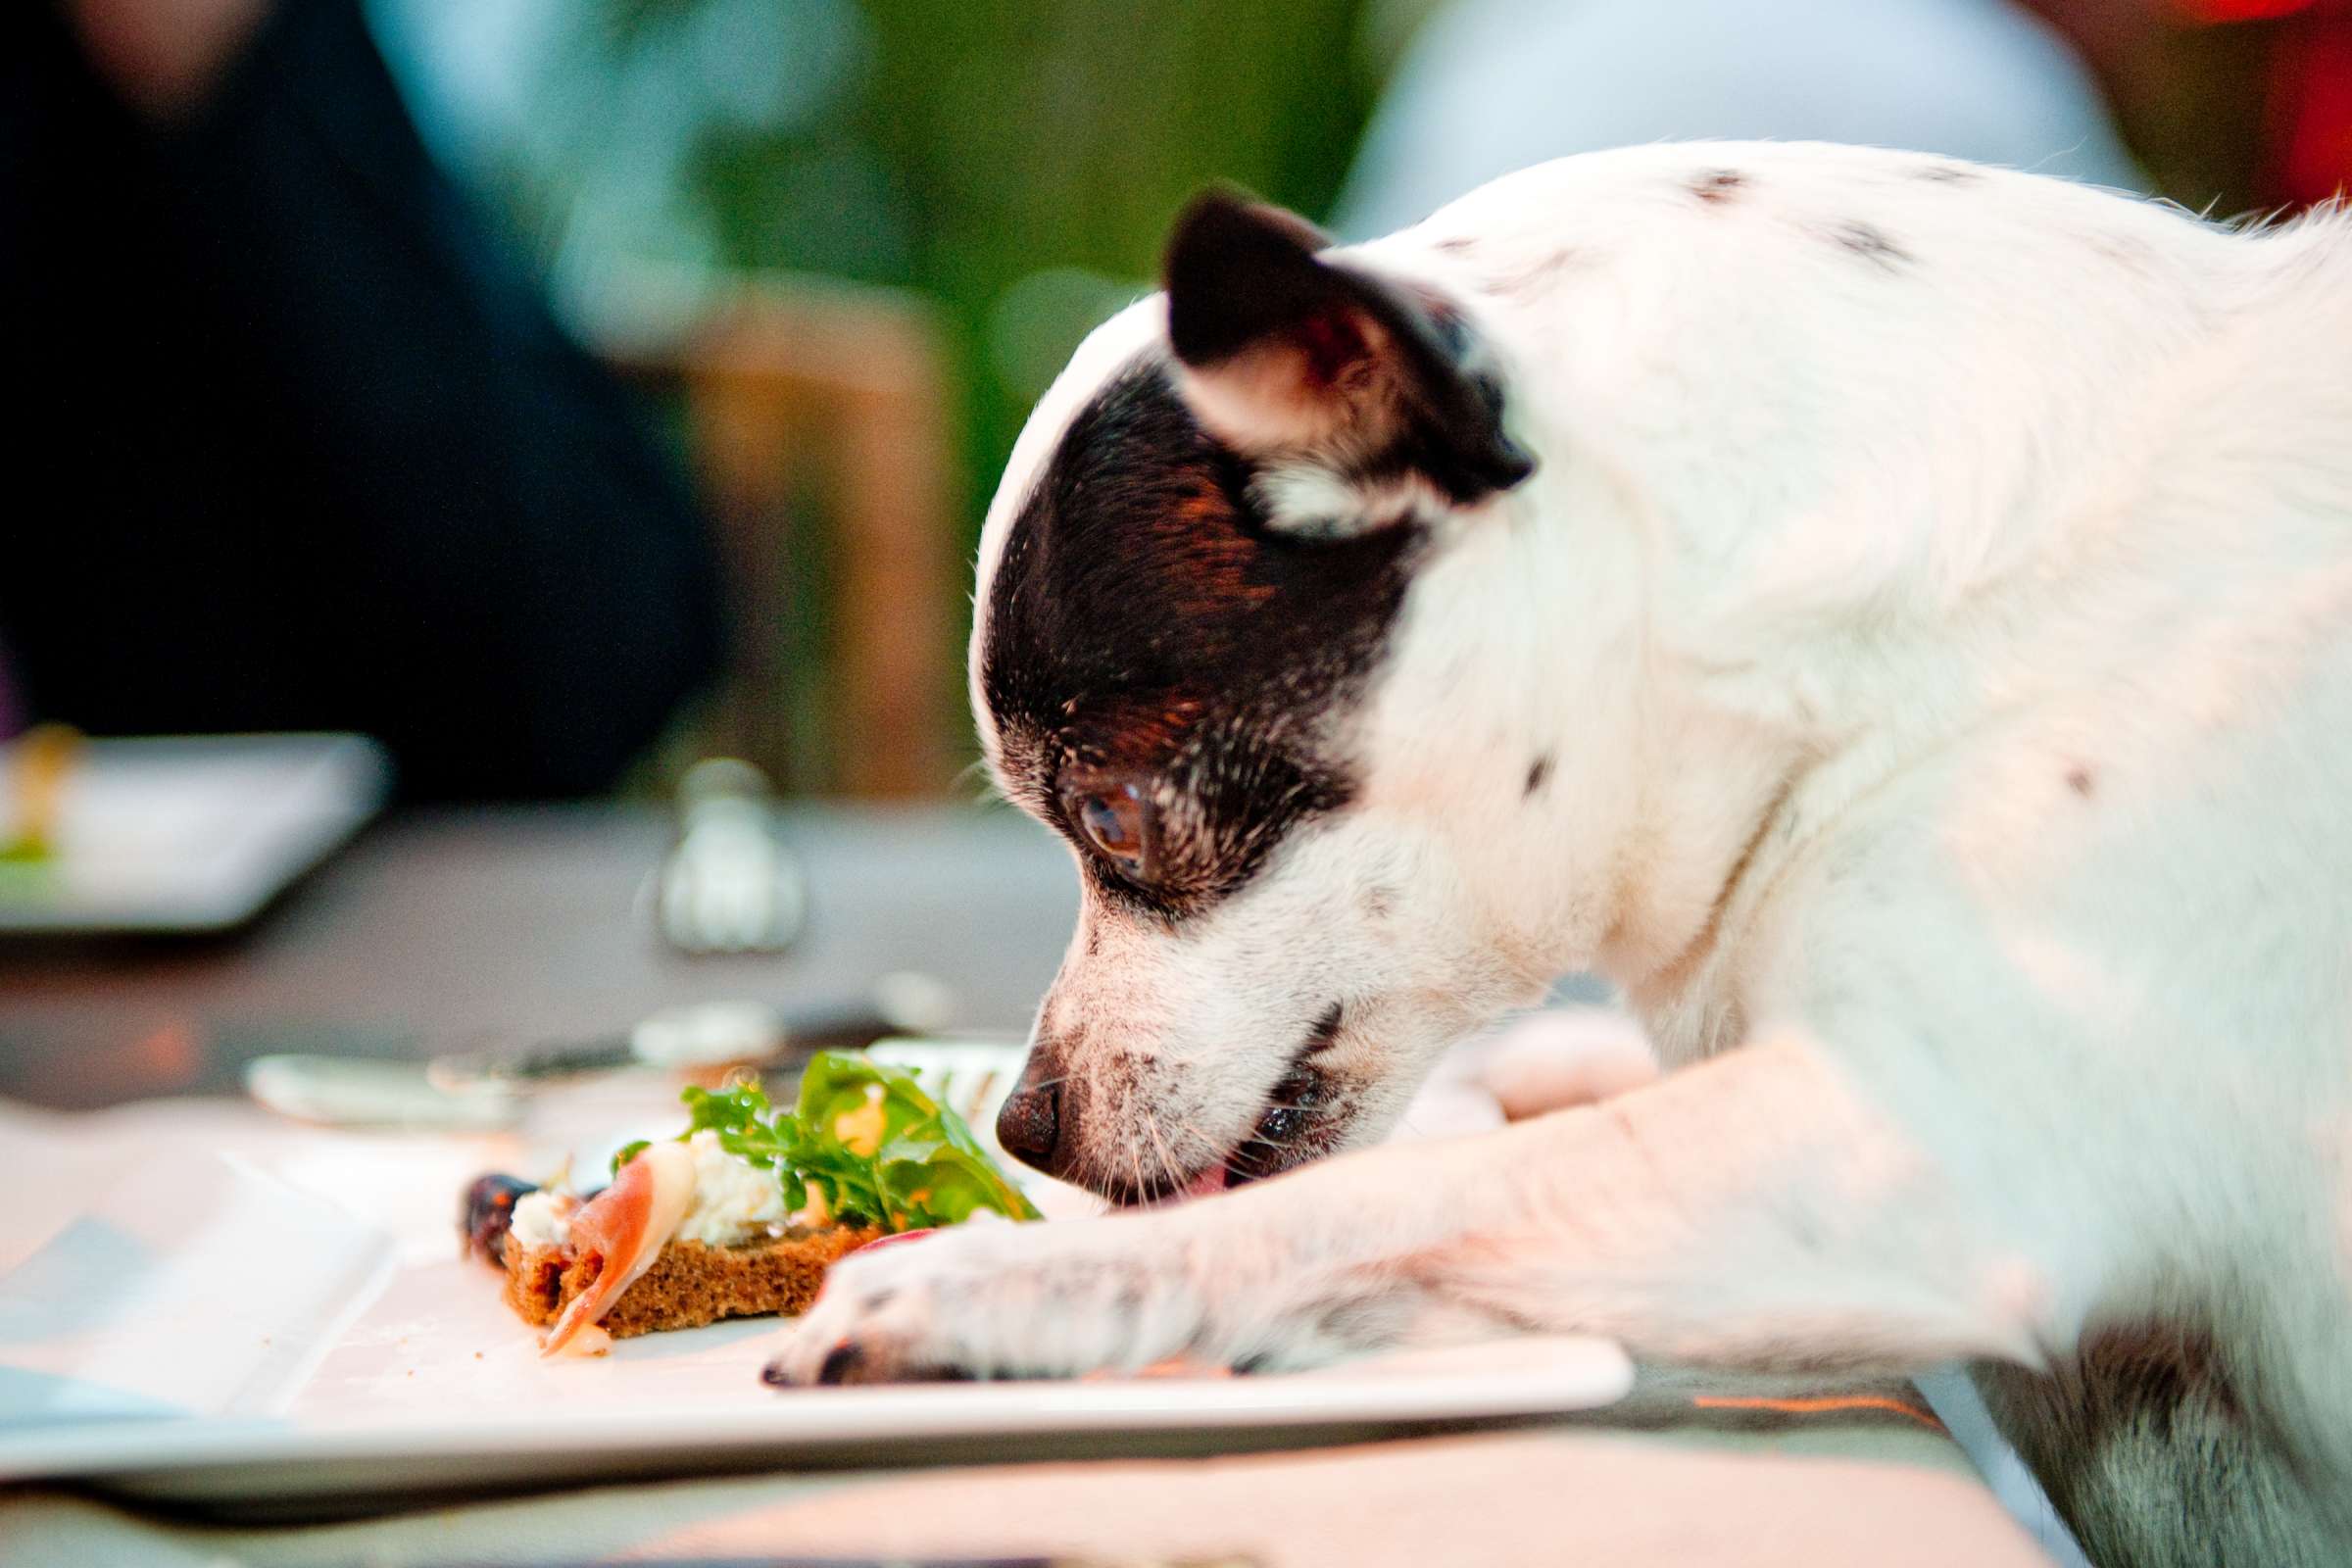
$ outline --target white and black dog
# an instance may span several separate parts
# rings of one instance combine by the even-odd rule
[[[1157,294],[1098,329],[1032,417],[985,526],[970,674],[983,738],[1004,791],[1075,847],[1085,909],[1000,1131],[1022,1157],[1126,1203],[1225,1188],[1378,1141],[1446,1046],[1578,968],[1615,979],[1674,1069],[1648,1088],[1476,1138],[1374,1149],[1205,1201],[1047,1227],[976,1227],[848,1263],[783,1348],[778,1380],[1069,1374],[1185,1353],[1290,1368],[1364,1349],[1542,1329],[1602,1332],[1650,1360],[1772,1369],[1973,1363],[1993,1411],[2101,1562],[2291,1564],[2352,1561],[2352,223],[2337,214],[2251,233],[2070,184],[1909,155],[1816,146],[1703,145],[1578,158],[1505,178],[1389,240],[1338,250],[1288,215],[1210,196],[1181,219]]]

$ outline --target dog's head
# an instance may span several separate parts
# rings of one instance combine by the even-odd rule
[[[1128,1201],[1272,1173],[1384,1131],[1443,1046],[1541,981],[1507,954],[1462,862],[1457,802],[1414,797],[1368,720],[1426,564],[1529,477],[1534,463],[1509,432],[1503,376],[1460,310],[1433,290],[1337,255],[1299,219],[1212,195],[1181,219],[1166,256],[1165,290],[1098,330],[1039,409],[1015,453],[983,540],[971,673],[978,721],[1002,789],[1074,847],[1085,892],[1079,928],[1039,1018],[1026,1074],[999,1122],[1005,1147],[1050,1172]]]

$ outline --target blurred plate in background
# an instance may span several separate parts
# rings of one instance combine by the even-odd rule
[[[388,760],[374,742],[355,734],[92,740],[79,744],[60,784],[44,854],[14,854],[0,864],[0,934],[190,933],[228,929],[251,919],[286,887],[350,838],[384,804],[390,780]],[[14,786],[0,793],[0,845],[20,840],[22,804]],[[16,780],[23,744],[0,747],[0,779]]]

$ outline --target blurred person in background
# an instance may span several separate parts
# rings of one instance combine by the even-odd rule
[[[564,797],[607,789],[718,670],[723,639],[718,574],[706,522],[617,386],[564,334],[528,279],[426,156],[353,0],[39,0],[0,7],[0,294],[13,324],[7,560],[0,571],[0,710],[110,733],[349,728],[372,733],[391,749],[408,798]]]
[[[2089,74],[2055,32],[2005,0],[1454,0],[1429,18],[1402,58],[1373,119],[1334,218],[1343,235],[1366,238],[1413,223],[1449,200],[1515,169],[1576,153],[1663,140],[1820,140],[1898,148],[2027,169],[2127,190],[2146,189]]]
[[[2352,0],[1384,0],[1373,8],[1374,32],[1395,38],[1411,27],[1335,211],[1335,226],[1350,239],[1390,231],[1505,172],[1566,154],[1665,139],[1817,139],[1893,147],[2005,165],[2176,200],[2220,214],[2289,212],[2336,197],[2352,174]]]

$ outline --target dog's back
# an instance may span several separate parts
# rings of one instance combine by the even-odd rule
[[[2333,1563],[2352,1526],[2352,816],[2342,806],[2352,767],[2352,215],[2331,212],[2262,231],[2224,231],[2158,208],[1992,172],[1926,170],[1877,153],[1655,149],[1506,180],[1428,224],[1454,273],[1484,268],[1513,343],[1560,346],[1566,420],[1677,427],[1715,437],[1760,416],[1701,404],[1717,386],[1631,381],[1609,407],[1583,381],[1611,327],[1589,310],[1661,308],[1645,285],[1612,300],[1576,274],[1591,253],[1628,244],[1592,206],[1621,178],[1698,235],[1707,221],[1752,223],[1760,322],[1730,314],[1703,283],[1674,303],[1727,356],[1801,339],[1791,364],[1851,368],[1852,385],[1796,378],[1791,430],[1832,429],[1833,480],[1792,523],[1783,489],[1767,519],[1693,451],[1686,514],[1710,520],[1741,595],[1709,629],[1711,657],[1757,671],[1757,710],[1794,690],[1874,713],[1872,740],[1814,771],[1786,817],[1813,841],[1705,964],[1640,999],[1668,1052],[1690,1057],[1730,1043],[1794,944],[1814,986],[1886,1017],[1932,1014],[1941,1051],[1971,1053],[1982,1103],[1955,1103],[1949,1070],[1922,1054],[1855,1065],[1956,1167],[2012,1165],[2016,1234],[2094,1229],[2127,1259],[2061,1313],[2072,1323],[2046,1373],[1994,1364],[1979,1375],[1989,1405],[2100,1562]],[[1846,250],[1867,309],[1769,319],[1776,301],[1821,297],[1775,283],[1777,266],[1822,270],[1825,232]],[[1886,609],[1868,643],[1822,638],[1822,625],[1876,597]],[[1950,372],[1922,386],[1885,379],[1923,359]],[[1923,962],[1889,974],[1876,960],[1908,941]]]
[[[2029,721],[2075,756],[2059,813],[2082,818],[2083,859],[2055,898],[2017,929],[2072,953],[2082,971],[2062,981],[2093,1019],[2089,1046],[2145,1054],[2150,1067],[2129,1109],[2111,1105],[2092,1123],[2110,1146],[2077,1167],[2145,1199],[2134,1213],[2138,1268],[2087,1311],[2078,1340],[2044,1375],[1989,1363],[1977,1371],[1979,1390],[2096,1561],[2120,1563],[2307,1564],[2335,1563],[2352,1538],[2352,1087],[2346,1080],[2352,1038],[2352,818],[2342,808],[2352,763],[2352,224],[2336,214],[2235,240],[2237,267],[2202,304],[2217,317],[2211,334],[2165,384],[2143,390],[2173,432],[2138,503],[2082,523],[2106,568],[2082,604],[2114,608],[2116,632],[2050,647],[2081,669],[2079,697]],[[2096,534],[2129,527],[2165,531],[2144,551],[2104,551]],[[2170,1192],[2134,1178],[2152,1166],[2170,1173]],[[2058,1136],[2083,1136],[2078,1107]],[[2053,834],[2019,834],[2046,855]]]
[[[1897,771],[1822,837],[1822,862],[1849,855],[1877,870],[1795,878],[1789,893],[1815,943],[1940,898],[1950,931],[1982,937],[1933,954],[1936,994],[1886,1003],[1936,1014],[1951,1048],[1982,1054],[1975,1080],[2006,1094],[1965,1112],[1933,1103],[1946,1080],[1935,1070],[1885,1092],[1995,1161],[2045,1142],[2065,1152],[2019,1163],[2052,1185],[2014,1193],[2022,1234],[2035,1209],[2088,1216],[2128,1259],[2071,1311],[2076,1328],[2045,1373],[1989,1362],[1977,1375],[1989,1406],[2098,1562],[2316,1565],[2338,1561],[2352,1531],[2352,823],[2342,793],[2352,774],[2352,221],[2330,213],[2272,231],[2196,235],[2181,255],[2115,246],[2109,255],[2179,293],[2158,325],[2178,342],[2135,373],[2077,391],[2090,444],[2049,448],[2047,534],[1951,603],[1948,639],[1900,679],[1933,669],[1985,692],[1948,755]]]

